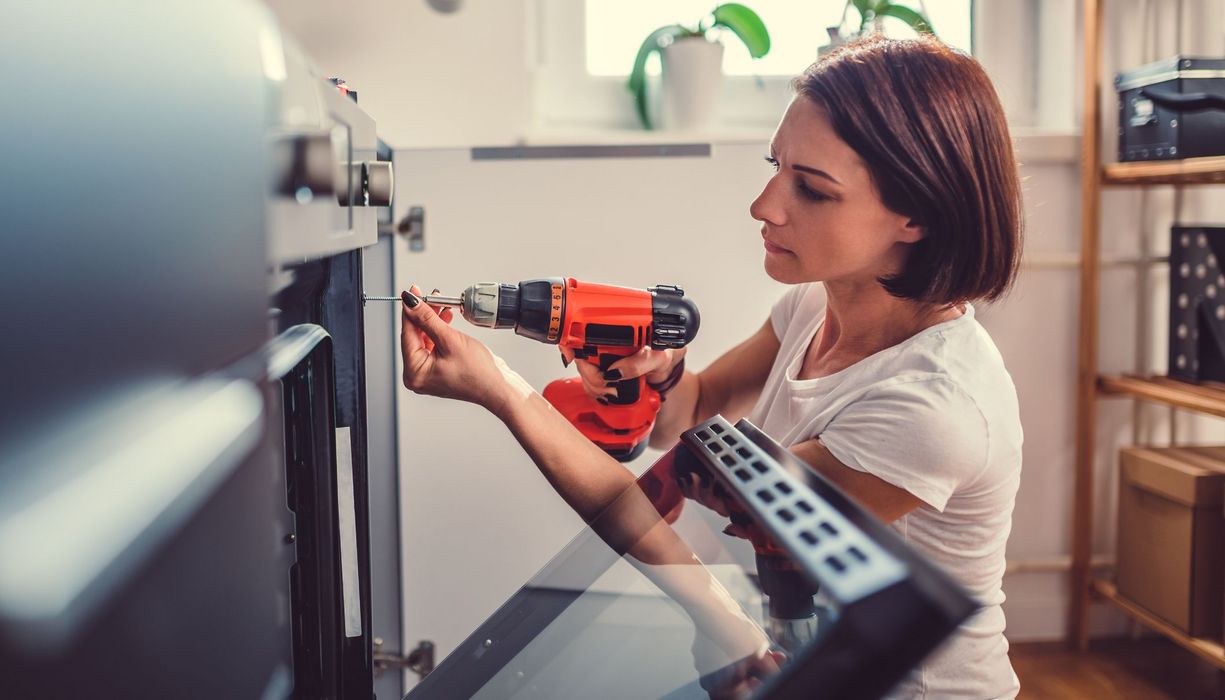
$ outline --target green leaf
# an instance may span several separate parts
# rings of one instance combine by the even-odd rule
[[[666,38],[675,38],[692,32],[679,25],[675,24],[665,26],[655,30],[644,40],[638,51],[633,68],[629,76],[627,87],[634,96],[636,110],[643,127],[648,130],[652,128],[647,108],[645,66],[651,55],[659,51],[661,42]]]
[[[714,16],[714,26],[722,26],[727,28],[737,35],[744,43],[750,54],[754,58],[759,58],[765,55],[770,50],[770,37],[763,22],[755,12],[747,7],[738,3],[728,3],[717,6],[713,12]]]
[[[903,21],[910,26],[916,31],[922,33],[935,34],[930,22],[924,14],[907,7],[891,4],[889,4],[880,9],[879,14],[896,18]]]

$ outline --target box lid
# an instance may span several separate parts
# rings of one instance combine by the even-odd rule
[[[1117,90],[1123,91],[1171,80],[1204,78],[1208,79],[1225,77],[1225,58],[1202,58],[1183,56],[1174,56],[1116,74],[1114,82]]]
[[[1225,497],[1225,447],[1181,447],[1177,448],[1125,448],[1121,451],[1122,477],[1124,481],[1188,506],[1200,507],[1221,506]]]

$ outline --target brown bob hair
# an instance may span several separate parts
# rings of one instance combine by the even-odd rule
[[[950,304],[981,299],[996,300],[1006,293],[1017,275],[1022,247],[1022,220],[1018,172],[1003,110],[990,80],[976,60],[930,37],[898,41],[877,35],[844,46],[811,66],[793,81],[794,92],[818,103],[826,112],[836,133],[863,159],[886,207],[921,224],[926,236],[913,245],[902,272],[879,281],[893,296],[931,303]]]

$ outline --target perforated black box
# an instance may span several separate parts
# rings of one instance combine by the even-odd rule
[[[1188,227],[1176,226],[1171,229],[1169,343],[1169,376],[1189,381],[1212,380],[1225,382],[1225,271],[1221,268],[1225,256],[1225,227]]]

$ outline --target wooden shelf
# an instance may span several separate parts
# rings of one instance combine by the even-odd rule
[[[1105,394],[1121,395],[1134,397],[1225,418],[1225,384],[1212,382],[1200,383],[1189,383],[1163,376],[1121,375],[1099,375],[1097,384],[1099,391]]]
[[[1225,156],[1168,161],[1155,161],[1116,163],[1104,165],[1101,172],[1101,182],[1106,185],[1214,184],[1225,184]]]
[[[1130,615],[1141,623],[1165,636],[1174,642],[1221,669],[1225,671],[1225,647],[1218,641],[1202,638],[1191,637],[1137,604],[1120,595],[1113,583],[1102,580],[1094,580],[1091,585],[1094,593]]]

